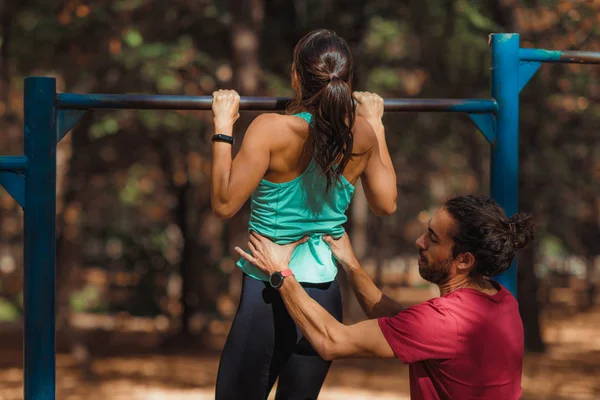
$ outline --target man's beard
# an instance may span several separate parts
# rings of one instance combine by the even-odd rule
[[[444,283],[448,281],[451,267],[452,257],[447,258],[446,260],[434,262],[430,262],[421,256],[421,262],[419,266],[419,273],[422,278],[429,282],[439,285]]]

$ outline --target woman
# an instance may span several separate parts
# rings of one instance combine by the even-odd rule
[[[251,195],[250,231],[255,231],[279,243],[288,243],[305,238],[295,251],[290,266],[297,280],[303,284],[309,294],[341,322],[342,312],[340,290],[336,279],[337,268],[330,249],[321,237],[326,234],[337,238],[344,233],[345,214],[353,194],[355,182],[360,178],[371,209],[378,215],[391,215],[396,209],[396,177],[387,146],[382,122],[383,100],[377,95],[366,93],[353,93],[358,105],[354,104],[351,88],[353,61],[347,43],[333,32],[320,30],[309,33],[295,47],[292,71],[292,86],[297,95],[287,115],[267,113],[256,118],[248,128],[239,152],[232,162],[233,126],[238,117],[239,97],[236,92],[221,90],[213,94],[214,124],[211,199],[214,214],[224,218],[232,217]],[[287,312],[273,280],[247,261],[242,259],[237,263],[244,273],[240,303],[221,357],[216,390],[216,399],[266,399],[275,382],[279,378],[276,399],[316,399],[331,363],[321,359],[297,328]]]

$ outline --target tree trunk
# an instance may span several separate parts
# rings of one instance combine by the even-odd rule
[[[233,17],[232,30],[233,72],[233,83],[235,88],[241,91],[242,95],[249,96],[253,95],[258,92],[260,84],[260,69],[259,53],[261,28],[264,17],[264,4],[263,0],[246,0],[239,2],[232,2],[231,9]]]
[[[524,326],[525,344],[526,350],[534,352],[545,352],[545,345],[541,336],[540,317],[540,307],[537,295],[539,287],[538,280],[535,274],[534,268],[535,264],[535,252],[534,245],[520,251],[518,259],[518,277],[518,293],[519,309]]]
[[[545,350],[545,346],[541,335],[540,322],[540,305],[538,297],[539,282],[535,272],[535,253],[537,250],[536,241],[527,248],[522,250],[519,255],[518,262],[518,300],[525,333],[525,346],[528,351],[541,352]],[[526,131],[530,134],[522,138],[519,151],[520,162],[523,170],[529,163],[534,162],[531,158],[532,151],[535,147],[536,136],[533,132],[540,132],[541,126],[536,127],[529,127]],[[530,194],[527,196],[519,196],[519,208],[527,212],[531,212],[535,215],[536,205],[534,197],[536,182],[528,182],[524,180],[524,175],[522,172],[519,177],[519,184],[520,190],[525,191]]]
[[[66,343],[69,347],[75,361],[85,374],[89,375],[93,372],[91,368],[92,360],[85,339],[71,324],[71,316],[70,295],[80,286],[83,240],[80,222],[82,205],[78,194],[87,179],[85,166],[81,165],[81,161],[85,156],[82,149],[87,148],[88,138],[87,130],[92,126],[92,120],[89,116],[84,118],[69,136],[58,146],[57,155],[57,207],[58,211],[57,222],[56,287],[56,304],[57,314],[56,319],[57,331],[62,332]]]
[[[262,28],[264,17],[264,0],[245,0],[243,1],[230,3],[233,17],[231,43],[233,62],[233,87],[244,96],[251,96],[260,94],[261,83],[260,78],[261,70],[259,54]],[[223,227],[224,249],[225,255],[232,254],[234,246],[242,245],[247,242],[248,220],[250,212],[249,202],[246,202],[242,207]],[[237,124],[237,143],[242,143],[245,130],[257,114],[244,112]],[[230,277],[229,287],[235,290],[229,294],[232,300],[236,301],[240,294],[238,289],[242,287],[237,283],[241,278],[239,270],[235,267]]]
[[[180,132],[181,137],[171,141],[172,135],[161,133],[150,138],[150,142],[159,157],[159,162],[167,181],[170,191],[176,195],[177,202],[172,214],[182,236],[182,247],[179,268],[180,287],[179,291],[181,310],[179,317],[179,329],[176,335],[166,339],[162,346],[181,345],[185,346],[192,335],[190,323],[199,303],[199,298],[197,288],[195,284],[197,272],[193,267],[196,262],[194,258],[198,221],[198,214],[196,210],[202,205],[194,204],[193,197],[194,186],[191,181],[186,144],[186,134]],[[182,171],[185,176],[185,183],[177,182],[176,177]],[[184,160],[176,166],[176,160]],[[183,171],[175,170],[182,167]]]
[[[0,45],[0,79],[1,85],[0,96],[0,102],[4,103],[7,110],[11,110],[11,98],[10,94],[11,90],[10,46],[12,41],[12,29],[16,14],[11,1],[5,1],[2,8],[0,20],[2,32],[2,41]]]
[[[190,322],[194,312],[198,305],[198,297],[194,289],[194,268],[193,249],[195,245],[194,232],[192,228],[193,225],[190,217],[188,211],[192,205],[190,204],[191,186],[189,180],[179,189],[177,194],[178,204],[175,211],[177,222],[181,232],[183,241],[183,246],[181,254],[180,265],[181,291],[181,302],[182,308],[180,318],[180,334],[184,336],[191,336]]]
[[[582,303],[580,308],[584,311],[588,311],[592,309],[595,304],[595,300],[597,291],[596,275],[595,266],[595,256],[587,256],[586,259],[586,285]]]

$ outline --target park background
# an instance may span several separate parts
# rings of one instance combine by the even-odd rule
[[[332,28],[350,43],[357,63],[356,89],[374,91],[385,97],[489,98],[490,62],[488,35],[493,32],[520,32],[522,47],[600,51],[600,0],[408,0],[403,2],[388,0],[214,0],[5,0],[0,2],[0,155],[23,154],[23,77],[33,75],[56,76],[59,91],[85,93],[131,93],[209,95],[217,88],[234,88],[243,96],[291,96],[289,77],[293,48],[298,39],[314,28]],[[89,112],[58,146],[57,269],[57,397],[61,399],[212,399],[219,354],[239,299],[241,279],[233,247],[246,244],[247,206],[230,220],[219,220],[211,214],[209,195],[211,112],[131,111]],[[555,64],[543,66],[520,95],[520,210],[534,213],[539,229],[535,243],[519,253],[519,298],[526,334],[527,351],[523,377],[524,399],[600,399],[600,305],[597,299],[600,262],[600,66]],[[387,139],[398,177],[398,211],[391,217],[375,217],[358,189],[346,224],[363,265],[386,292],[408,306],[439,294],[418,276],[414,242],[439,204],[449,196],[468,193],[488,194],[490,146],[465,115],[438,113],[388,113],[384,117]],[[0,188],[0,399],[22,399],[22,209]],[[408,399],[408,369],[398,361],[346,360],[334,362],[320,399]],[[351,322],[365,317],[344,286],[346,321]],[[257,113],[244,111],[235,129],[239,138]]]

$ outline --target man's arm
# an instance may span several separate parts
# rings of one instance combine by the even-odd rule
[[[348,264],[342,263],[343,265],[354,293],[366,315],[371,319],[376,318],[392,316],[396,315],[404,309],[402,305],[383,293],[375,284],[371,278],[364,270],[356,260]]]
[[[280,292],[288,311],[304,335],[323,359],[328,360],[349,357],[362,357],[395,358],[394,353],[384,336],[376,319],[367,320],[350,326],[340,323],[315,301],[311,298],[292,275],[284,280]]]
[[[324,236],[323,239],[330,247],[337,260],[341,263],[345,270],[354,293],[366,315],[370,318],[376,318],[393,316],[404,310],[403,306],[383,293],[375,284],[371,278],[360,265],[355,255],[348,235],[345,232],[342,237],[336,240],[329,236]]]

